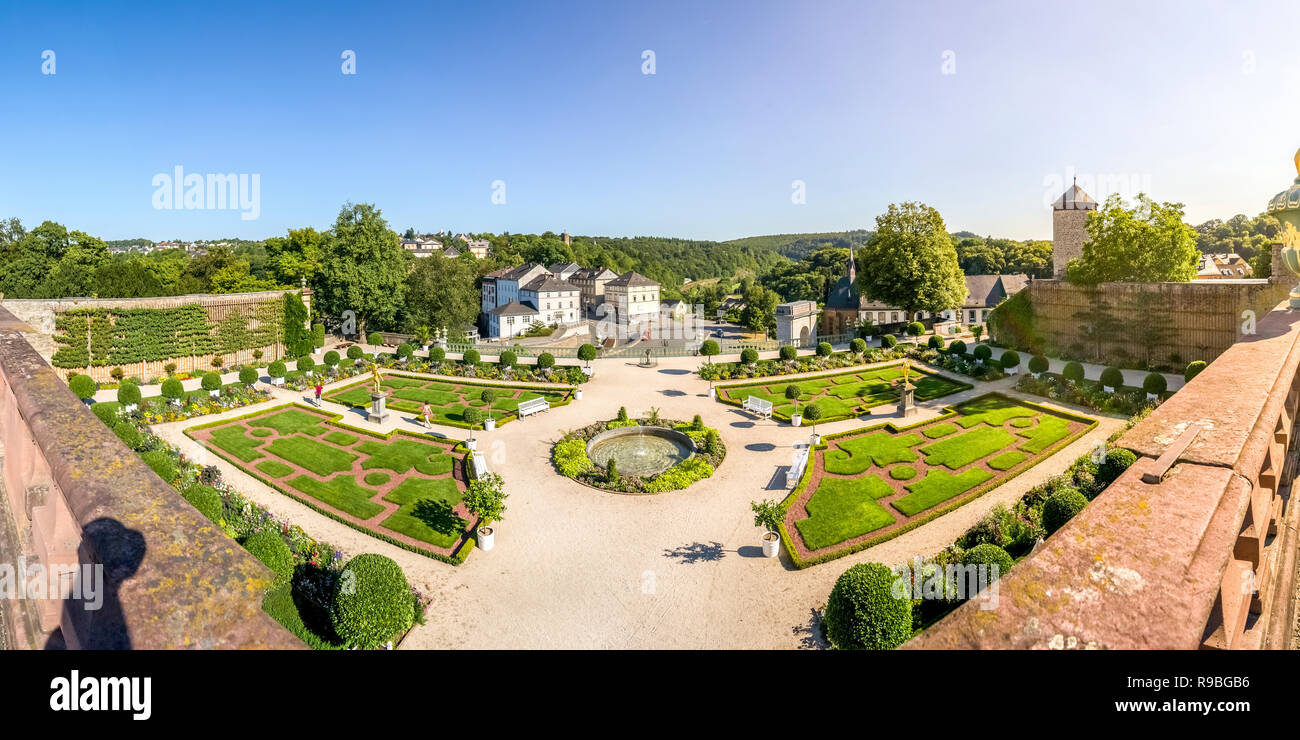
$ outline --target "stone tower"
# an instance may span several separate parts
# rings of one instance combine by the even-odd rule
[[[1053,257],[1054,277],[1060,279],[1064,277],[1066,266],[1069,260],[1081,256],[1083,243],[1087,240],[1086,224],[1089,213],[1097,209],[1097,202],[1079,187],[1076,182],[1053,204]]]

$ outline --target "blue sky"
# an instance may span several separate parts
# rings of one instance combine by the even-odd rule
[[[1047,190],[1070,175],[1136,183],[1159,199],[1186,203],[1190,222],[1256,213],[1296,175],[1290,161],[1300,143],[1300,2],[1091,2],[1077,7],[1041,2],[498,2],[492,3],[29,3],[0,5],[6,40],[0,47],[0,217],[19,216],[30,228],[46,218],[108,238],[266,237],[305,225],[327,228],[344,201],[375,202],[395,228],[728,238],[759,234],[869,228],[888,202],[915,199],[937,206],[950,228],[1021,238],[1050,238]],[[154,210],[152,177],[181,165],[187,173],[258,173],[261,216],[243,221],[237,211]],[[356,76],[340,72],[345,48],[356,52]],[[42,51],[55,51],[55,75],[42,74]],[[642,75],[644,49],[655,52],[655,75]],[[806,203],[791,203],[794,180],[805,182]],[[505,182],[505,204],[492,204],[492,183]],[[955,74],[943,74],[947,51],[955,55]]]

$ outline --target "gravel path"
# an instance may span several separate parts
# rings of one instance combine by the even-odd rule
[[[896,563],[944,548],[996,504],[1013,502],[1031,486],[1056,473],[1125,423],[1110,417],[1056,455],[974,502],[890,541],[836,561],[799,571],[785,559],[763,559],[748,502],[763,498],[783,499],[787,492],[778,484],[796,442],[806,441],[810,430],[756,418],[708,398],[708,383],[695,376],[696,358],[673,358],[654,368],[637,368],[634,360],[599,360],[584,399],[476,436],[491,469],[505,475],[509,496],[505,520],[496,527],[496,547],[490,552],[475,551],[463,566],[452,567],[379,542],[298,504],[194,445],[181,430],[220,416],[158,426],[155,431],[193,455],[206,456],[240,492],[347,553],[380,552],[398,561],[414,583],[434,597],[427,624],[412,630],[403,648],[781,648],[818,647],[813,618],[839,574],[856,562]],[[729,453],[714,477],[679,492],[637,497],[599,492],[557,475],[549,463],[550,446],[567,430],[614,416],[622,405],[635,417],[655,406],[663,417],[689,420],[697,413],[720,431]],[[938,415],[944,406],[995,390],[1014,395],[1011,377],[920,405],[921,413],[908,422]],[[862,419],[817,425],[827,434],[866,425]],[[394,413],[383,427],[421,431],[408,417]],[[358,414],[326,401],[324,406],[358,425]],[[870,424],[897,416],[886,407],[877,407]],[[278,389],[275,403],[301,399],[302,394]],[[451,438],[465,438],[466,431],[439,426],[439,433]],[[246,407],[221,416],[243,416],[257,407]]]

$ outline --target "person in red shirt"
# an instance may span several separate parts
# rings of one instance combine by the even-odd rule
[[[323,388],[322,384],[318,381],[314,385],[315,397],[315,402],[317,406],[320,406],[321,396]]]

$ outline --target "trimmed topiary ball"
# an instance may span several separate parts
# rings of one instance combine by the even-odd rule
[[[300,372],[304,373],[313,372],[315,368],[315,360],[309,355],[303,355],[296,360],[296,369]]]
[[[245,366],[240,369],[238,377],[240,382],[247,386],[252,386],[258,381],[259,377],[257,370],[250,366]]]
[[[740,356],[742,364],[753,365],[758,361],[759,357],[758,353],[755,349],[747,348],[742,351]]]
[[[182,493],[182,497],[193,506],[210,521],[218,522],[222,519],[223,505],[219,492],[211,486],[196,483],[186,488]]]
[[[160,392],[163,397],[169,400],[180,400],[184,395],[184,389],[182,383],[178,378],[170,377],[163,381],[160,388]]]
[[[429,350],[429,355],[431,362],[440,363],[445,360],[446,353],[444,348],[440,347],[434,347]]]
[[[243,542],[244,548],[272,570],[276,575],[278,581],[286,582],[292,577],[294,570],[294,561],[292,553],[288,545],[280,535],[275,532],[267,530],[251,534]]]
[[[503,367],[512,368],[516,366],[518,362],[517,354],[511,350],[504,350],[499,355],[499,364]]]
[[[139,404],[141,400],[141,393],[139,387],[131,383],[122,383],[119,387],[117,393],[117,399],[120,404],[126,405]]]
[[[1206,368],[1207,364],[1205,361],[1193,361],[1188,364],[1185,370],[1184,375],[1185,381],[1189,382],[1197,375]]]
[[[370,332],[366,338],[366,343],[373,346],[383,346],[383,336],[378,332]]]
[[[349,359],[356,360],[361,358],[364,354],[364,350],[358,345],[352,345],[346,350],[346,355]]]
[[[850,343],[850,348],[853,353],[860,355],[865,353],[867,349],[867,343],[861,338],[854,338]]]
[[[999,362],[1004,369],[1010,369],[1018,367],[1021,361],[1019,354],[1013,350],[1005,350],[999,359]]]
[[[821,357],[829,357],[833,352],[833,346],[827,342],[821,342],[816,345],[815,351],[817,355]]]
[[[1064,366],[1062,373],[1062,377],[1076,383],[1081,382],[1084,378],[1084,368],[1079,362],[1071,361]]]
[[[164,450],[158,449],[141,454],[141,459],[165,482],[169,484],[176,478],[177,471],[175,464],[168,453]]]
[[[478,364],[481,359],[480,353],[476,350],[471,349],[463,352],[463,362],[467,364],[474,365]]]
[[[892,334],[884,334],[881,338],[882,347],[888,349],[892,349],[897,346],[897,338]]]
[[[927,343],[928,347],[932,349],[939,350],[943,349],[944,345],[943,339],[938,334],[933,334],[928,338]]]
[[[1011,556],[1000,546],[990,543],[985,543],[976,546],[965,552],[962,557],[962,565],[982,565],[987,567],[990,580],[993,576],[993,567],[997,567],[997,578],[1003,577],[1012,567],[1014,562]],[[967,594],[968,599],[971,594]]]
[[[1049,533],[1056,531],[1087,505],[1087,498],[1074,487],[1068,487],[1059,490],[1044,501],[1042,511],[1042,524]]]
[[[70,389],[81,399],[86,400],[93,398],[98,389],[98,385],[89,375],[75,375],[70,379],[69,384]]]
[[[114,427],[120,417],[120,408],[117,404],[109,402],[99,402],[91,405],[90,409],[105,425],[111,429]]]
[[[139,431],[130,422],[123,420],[116,423],[113,427],[113,431],[118,438],[128,447],[133,450],[139,450],[143,444],[143,438]]]
[[[338,352],[334,350],[330,350],[325,353],[323,357],[323,362],[326,367],[333,368],[339,364],[341,358]]]
[[[1114,389],[1117,389],[1123,385],[1123,374],[1120,369],[1112,366],[1104,369],[1101,374],[1100,379],[1101,385]]]
[[[268,365],[268,375],[273,378],[283,378],[286,373],[286,367],[284,361],[276,360]]]
[[[828,599],[823,618],[828,639],[838,649],[860,649],[883,650],[894,649],[912,636],[912,602],[910,598],[895,598],[892,588],[897,576],[887,567],[878,563],[860,563],[849,568],[838,578]]]
[[[948,350],[951,354],[958,355],[965,355],[967,351],[967,344],[962,340],[954,340],[949,346]]]
[[[337,634],[348,644],[363,648],[376,648],[397,637],[412,626],[414,619],[414,601],[407,580],[400,567],[391,559],[378,554],[369,553],[356,556],[346,565],[334,588],[331,620]]]
[[[1050,367],[1049,361],[1044,355],[1034,355],[1030,360],[1028,364],[1029,371],[1036,374],[1040,374],[1046,372]]]
[[[793,346],[787,345],[781,347],[779,351],[779,356],[782,361],[793,361],[797,356],[797,349]]]
[[[975,347],[973,351],[973,356],[982,361],[986,361],[991,360],[992,352],[991,348],[986,345],[980,344]]]
[[[408,359],[414,355],[414,347],[408,343],[402,343],[397,348],[395,353],[397,357],[404,359]]]
[[[554,355],[548,352],[542,352],[537,357],[536,364],[539,369],[549,369],[555,365],[555,359]]]
[[[222,380],[220,374],[216,372],[208,372],[203,375],[201,382],[201,386],[204,390],[213,391],[222,389]]]
[[[1162,373],[1151,372],[1145,377],[1143,383],[1143,387],[1144,391],[1150,394],[1159,395],[1163,394],[1167,389],[1167,380]]]
[[[1136,462],[1137,458],[1132,451],[1120,448],[1108,450],[1103,461],[1099,466],[1095,478],[1099,488],[1104,488],[1116,479],[1132,465]]]

